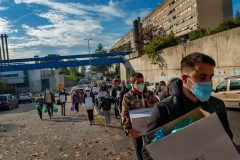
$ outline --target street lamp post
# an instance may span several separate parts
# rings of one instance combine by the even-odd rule
[[[92,74],[91,64],[90,51],[90,46],[89,41],[93,39],[90,38],[88,39],[83,39],[87,41],[88,41],[88,47],[89,55],[90,69],[90,75],[89,78]]]

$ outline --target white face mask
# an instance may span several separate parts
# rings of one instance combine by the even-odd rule
[[[162,92],[165,88],[165,86],[160,86]]]
[[[140,84],[134,84],[134,87],[137,91],[142,92],[143,92],[144,88],[144,84],[142,83]]]

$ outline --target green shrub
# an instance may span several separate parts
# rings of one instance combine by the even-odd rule
[[[148,56],[152,62],[152,64],[158,64],[160,69],[167,68],[167,64],[162,55],[162,50],[165,48],[167,48],[178,44],[178,41],[176,37],[175,38],[173,34],[171,34],[164,37],[162,37],[158,36],[154,38],[153,39],[153,40],[146,45],[144,49],[144,53],[148,55]]]

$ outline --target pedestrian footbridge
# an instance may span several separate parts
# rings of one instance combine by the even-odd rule
[[[0,72],[19,71],[30,70],[48,68],[70,67],[79,66],[96,65],[109,64],[120,63],[124,63],[124,56],[129,54],[131,52],[116,52],[112,53],[97,53],[91,54],[71,55],[65,56],[47,57],[27,58],[23,59],[19,59],[1,60],[0,61],[1,66],[0,67]],[[69,60],[70,59],[83,59],[81,60]],[[63,61],[67,59],[68,59],[68,61]]]

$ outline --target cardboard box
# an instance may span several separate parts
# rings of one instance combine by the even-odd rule
[[[175,120],[170,122],[160,128],[164,128],[168,132],[179,122],[192,116],[200,120],[193,123],[179,131],[175,133],[168,135],[160,140],[146,146],[147,150],[151,156],[155,160],[239,160],[239,155],[234,146],[231,140],[225,131],[216,113],[210,115],[206,112],[198,108],[182,116]],[[146,136],[150,136],[154,133],[152,132]]]
[[[140,135],[146,135],[147,131],[147,124],[151,115],[153,111],[153,108],[143,108],[145,109],[140,109],[130,110],[129,113],[131,121],[132,127],[134,129],[140,132]]]

